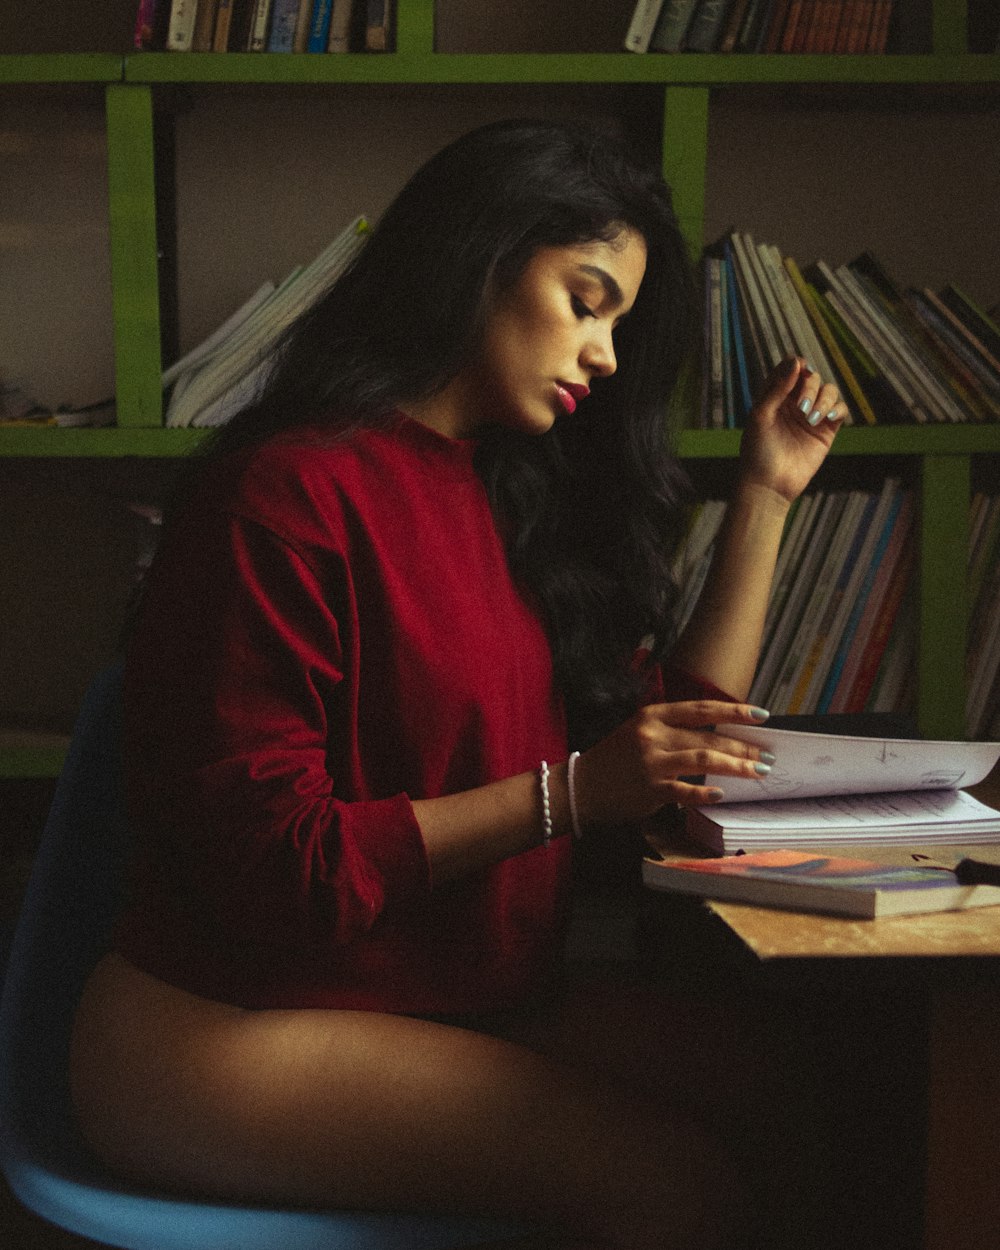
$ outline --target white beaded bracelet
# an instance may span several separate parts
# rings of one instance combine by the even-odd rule
[[[553,832],[548,781],[549,777],[549,768],[546,761],[542,760],[539,767],[539,777],[542,803],[543,825],[543,832],[542,845],[547,848],[550,844],[553,836]]]
[[[580,752],[576,750],[570,754],[568,761],[567,776],[568,799],[573,836],[577,839],[581,839],[583,835],[582,829],[580,825],[576,801],[575,782],[575,768]]]

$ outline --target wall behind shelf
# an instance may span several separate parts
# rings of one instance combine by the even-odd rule
[[[954,281],[986,307],[1000,301],[1000,250],[994,245],[1000,201],[1000,89],[995,86],[980,97],[951,104],[935,98],[931,88],[918,88],[882,104],[861,88],[834,88],[824,94],[815,89],[788,93],[722,90],[714,94],[710,111],[704,242],[711,242],[734,225],[780,247],[803,265],[821,257],[834,265],[847,262],[867,247],[902,284],[938,286]]]
[[[63,402],[85,404],[108,397],[114,390],[109,236],[108,231],[106,137],[101,94],[91,91],[82,103],[75,93],[52,93],[32,87],[17,94],[11,88],[0,91],[0,261],[4,297],[0,303],[0,382],[22,386],[33,399],[51,407]]]
[[[280,279],[296,264],[309,262],[359,212],[376,219],[413,171],[440,147],[478,124],[519,115],[601,119],[659,150],[662,106],[659,89],[591,85],[584,87],[398,87],[372,85],[310,89],[209,88],[180,92],[175,101],[178,305],[180,351],[194,347],[267,278]]]

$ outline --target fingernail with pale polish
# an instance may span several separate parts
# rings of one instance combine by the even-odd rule
[[[762,762],[754,763],[754,770],[758,775],[763,776],[770,774],[771,770],[771,765]]]
[[[808,397],[804,397],[799,403],[798,407],[807,417],[812,407],[812,402]]]
[[[760,753],[759,758],[761,763],[771,766],[776,762],[776,756],[772,753],[763,749]]]
[[[768,719],[770,715],[769,710],[756,706],[750,706],[748,711],[751,718],[758,721],[764,721]]]
[[[711,803],[716,803],[721,802],[724,798],[724,792],[720,789],[713,789],[708,792],[707,801]]]

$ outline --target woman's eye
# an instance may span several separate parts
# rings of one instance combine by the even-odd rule
[[[580,318],[593,317],[596,315],[590,307],[581,299],[575,295],[571,295],[571,305],[576,316]]]

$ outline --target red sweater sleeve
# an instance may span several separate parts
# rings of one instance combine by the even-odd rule
[[[326,584],[302,552],[263,525],[234,516],[202,529],[196,543],[184,543],[184,559],[163,561],[128,660],[126,698],[132,804],[138,828],[150,831],[165,875],[185,882],[178,899],[192,921],[244,939],[288,934],[292,946],[349,943],[368,931],[386,908],[427,892],[431,884],[426,853],[408,796],[350,792],[350,780],[328,772],[328,745],[338,739],[329,711],[340,699],[342,639],[333,606],[344,597]]]

